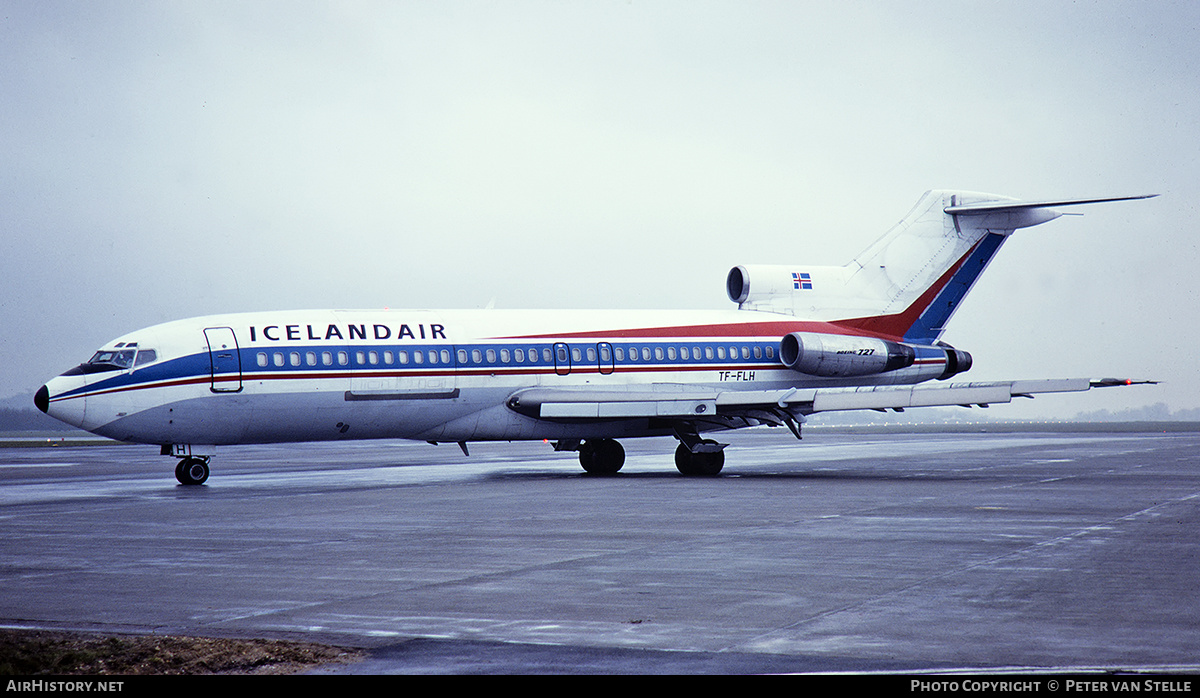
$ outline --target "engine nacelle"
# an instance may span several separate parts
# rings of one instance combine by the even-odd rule
[[[798,264],[789,266],[773,265],[742,265],[732,268],[727,275],[726,290],[728,297],[742,309],[791,314],[817,320],[867,316],[873,314],[872,304],[878,300],[864,299],[861,294],[863,289],[848,283],[853,271],[847,268]]]
[[[945,371],[937,378],[940,380],[945,380],[957,374],[969,371],[973,364],[973,359],[969,353],[944,345],[939,345],[946,353],[946,366]]]
[[[739,265],[731,269],[727,275],[726,288],[728,298],[742,306],[749,305],[754,306],[772,302],[785,302],[791,305],[793,296],[802,291],[799,296],[807,297],[837,290],[844,286],[846,271],[845,267],[828,267],[812,265]]]
[[[784,365],[791,369],[804,374],[823,377],[842,377],[863,376],[887,372],[912,366],[917,356],[913,347],[895,342],[874,338],[800,332],[793,332],[783,337],[780,344],[780,358]]]

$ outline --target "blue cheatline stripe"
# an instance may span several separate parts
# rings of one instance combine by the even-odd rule
[[[1005,240],[1006,236],[994,233],[988,233],[941,291],[904,335],[904,341],[916,344],[931,344],[937,341],[951,316]]]
[[[429,375],[543,374],[555,371],[554,344],[488,343],[461,345],[337,345],[258,347],[240,349],[243,380],[342,378],[387,376],[394,377]],[[570,358],[572,372],[593,372],[611,366],[617,372],[700,370],[783,369],[773,352],[768,358],[766,348],[777,349],[776,342],[748,341],[724,338],[707,342],[658,340],[631,341],[615,343],[601,342],[626,351],[626,358],[604,361]],[[210,353],[204,352],[144,366],[131,373],[123,372],[53,397],[53,401],[86,395],[205,382],[211,379]],[[351,360],[346,364],[308,366],[306,354],[311,351],[317,354],[346,352]],[[419,364],[412,361],[411,354],[416,351],[429,351],[451,350],[451,361]],[[524,349],[528,358],[524,363],[501,361],[500,349]],[[357,362],[359,352],[376,352],[381,360],[375,364]],[[705,347],[727,349],[726,358],[704,358]],[[668,358],[667,348],[688,348],[689,358]],[[480,350],[485,358],[488,350],[495,350],[495,361],[474,361],[473,350]],[[597,342],[566,342],[571,349],[595,348]],[[402,365],[397,361],[400,350],[410,353],[410,362]],[[381,361],[384,350],[396,355],[391,365]],[[284,365],[276,366],[273,359],[277,352],[284,356]],[[458,363],[458,351],[466,351],[468,358],[466,363]],[[267,366],[258,366],[259,353],[267,354]],[[739,352],[743,346],[751,348],[751,355],[744,359]],[[291,365],[293,351],[301,356],[300,365]],[[238,373],[218,373],[217,380],[226,380]],[[639,352],[637,360],[629,360],[628,353],[635,349]],[[642,348],[650,348],[651,358],[642,358]],[[552,349],[551,359],[547,360],[542,349]],[[660,349],[664,355],[661,360],[654,355]],[[752,350],[757,347],[761,355],[755,357]]]

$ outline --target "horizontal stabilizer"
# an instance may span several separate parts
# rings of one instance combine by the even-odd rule
[[[1108,198],[1063,200],[1031,202],[1013,201],[1003,201],[981,202],[949,206],[942,209],[945,213],[955,215],[980,215],[997,212],[1042,208],[1052,208],[1056,207],[1155,198],[1158,194]]]

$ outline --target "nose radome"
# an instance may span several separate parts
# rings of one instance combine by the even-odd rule
[[[44,384],[36,393],[34,397],[34,403],[37,408],[44,413],[48,412],[49,398],[49,392],[47,387]]]

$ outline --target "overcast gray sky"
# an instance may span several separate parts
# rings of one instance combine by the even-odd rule
[[[0,397],[29,392],[119,334],[167,320],[228,311],[338,307],[503,308],[726,308],[724,273],[740,263],[842,264],[898,220],[927,188],[959,188],[1036,199],[1161,193],[1151,201],[1100,205],[1013,236],[952,322],[945,339],[976,356],[972,379],[1126,375],[1164,379],[1163,386],[1036,400],[1006,413],[1017,417],[1167,402],[1172,409],[1200,407],[1200,258],[1195,224],[1200,186],[1200,3],[1190,2],[378,2],[1,2],[0,10],[0,345],[6,358]]]

